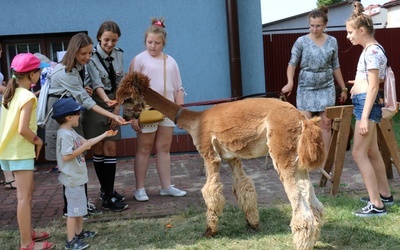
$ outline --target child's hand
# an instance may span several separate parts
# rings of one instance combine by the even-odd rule
[[[118,130],[109,130],[105,132],[106,137],[110,137],[115,136],[118,132]]]
[[[91,140],[87,140],[82,144],[81,148],[82,147],[86,150],[90,150],[93,144]]]
[[[130,121],[126,121],[125,119],[118,115],[114,115],[114,118],[113,119],[117,122],[118,122],[119,125],[126,125],[131,123]]]
[[[93,94],[93,89],[90,87],[89,86],[85,86],[85,89],[89,96],[92,96]]]
[[[116,100],[108,100],[104,102],[108,105],[107,106],[111,108],[116,106],[118,103]]]
[[[35,144],[35,150],[36,156],[36,160],[38,160],[40,153],[41,150],[43,145],[43,142],[38,136],[38,140]]]

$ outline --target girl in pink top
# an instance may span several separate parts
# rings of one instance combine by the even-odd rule
[[[134,165],[136,182],[135,199],[139,201],[148,201],[149,199],[144,189],[146,175],[148,168],[148,161],[154,143],[156,150],[156,164],[161,184],[161,188],[160,195],[167,195],[179,197],[187,193],[171,185],[170,174],[170,149],[173,136],[174,126],[174,122],[165,117],[164,120],[158,123],[143,124],[137,119],[132,119],[132,128],[137,132],[137,148]],[[182,84],[178,65],[172,57],[163,53],[163,49],[166,43],[166,34],[163,17],[160,19],[152,19],[152,23],[145,33],[145,42],[146,50],[134,57],[130,63],[129,72],[137,71],[148,75],[151,80],[150,84],[152,89],[179,105],[184,104],[184,91]]]

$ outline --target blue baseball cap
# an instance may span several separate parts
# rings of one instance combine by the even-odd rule
[[[82,110],[85,110],[85,108],[79,105],[74,99],[69,97],[70,98],[62,98],[56,101],[53,105],[53,113],[52,118],[55,119],[67,116]]]

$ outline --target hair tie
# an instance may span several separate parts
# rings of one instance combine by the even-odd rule
[[[13,79],[17,79],[17,77],[14,73],[12,76]]]
[[[157,21],[152,24],[160,27],[165,28],[164,23],[163,25],[163,21],[162,23],[160,20]]]

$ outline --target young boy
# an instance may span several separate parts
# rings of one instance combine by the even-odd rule
[[[62,98],[53,104],[53,113],[52,117],[61,125],[57,132],[57,145],[56,149],[57,163],[60,171],[59,180],[65,187],[65,194],[67,201],[67,239],[65,249],[84,249],[90,246],[82,239],[94,237],[97,232],[83,231],[83,216],[87,214],[87,200],[84,186],[88,181],[87,167],[83,153],[91,148],[93,145],[107,137],[115,135],[117,131],[109,130],[97,137],[87,140],[74,131],[73,127],[77,127],[79,124],[80,111],[84,109],[73,98]]]

